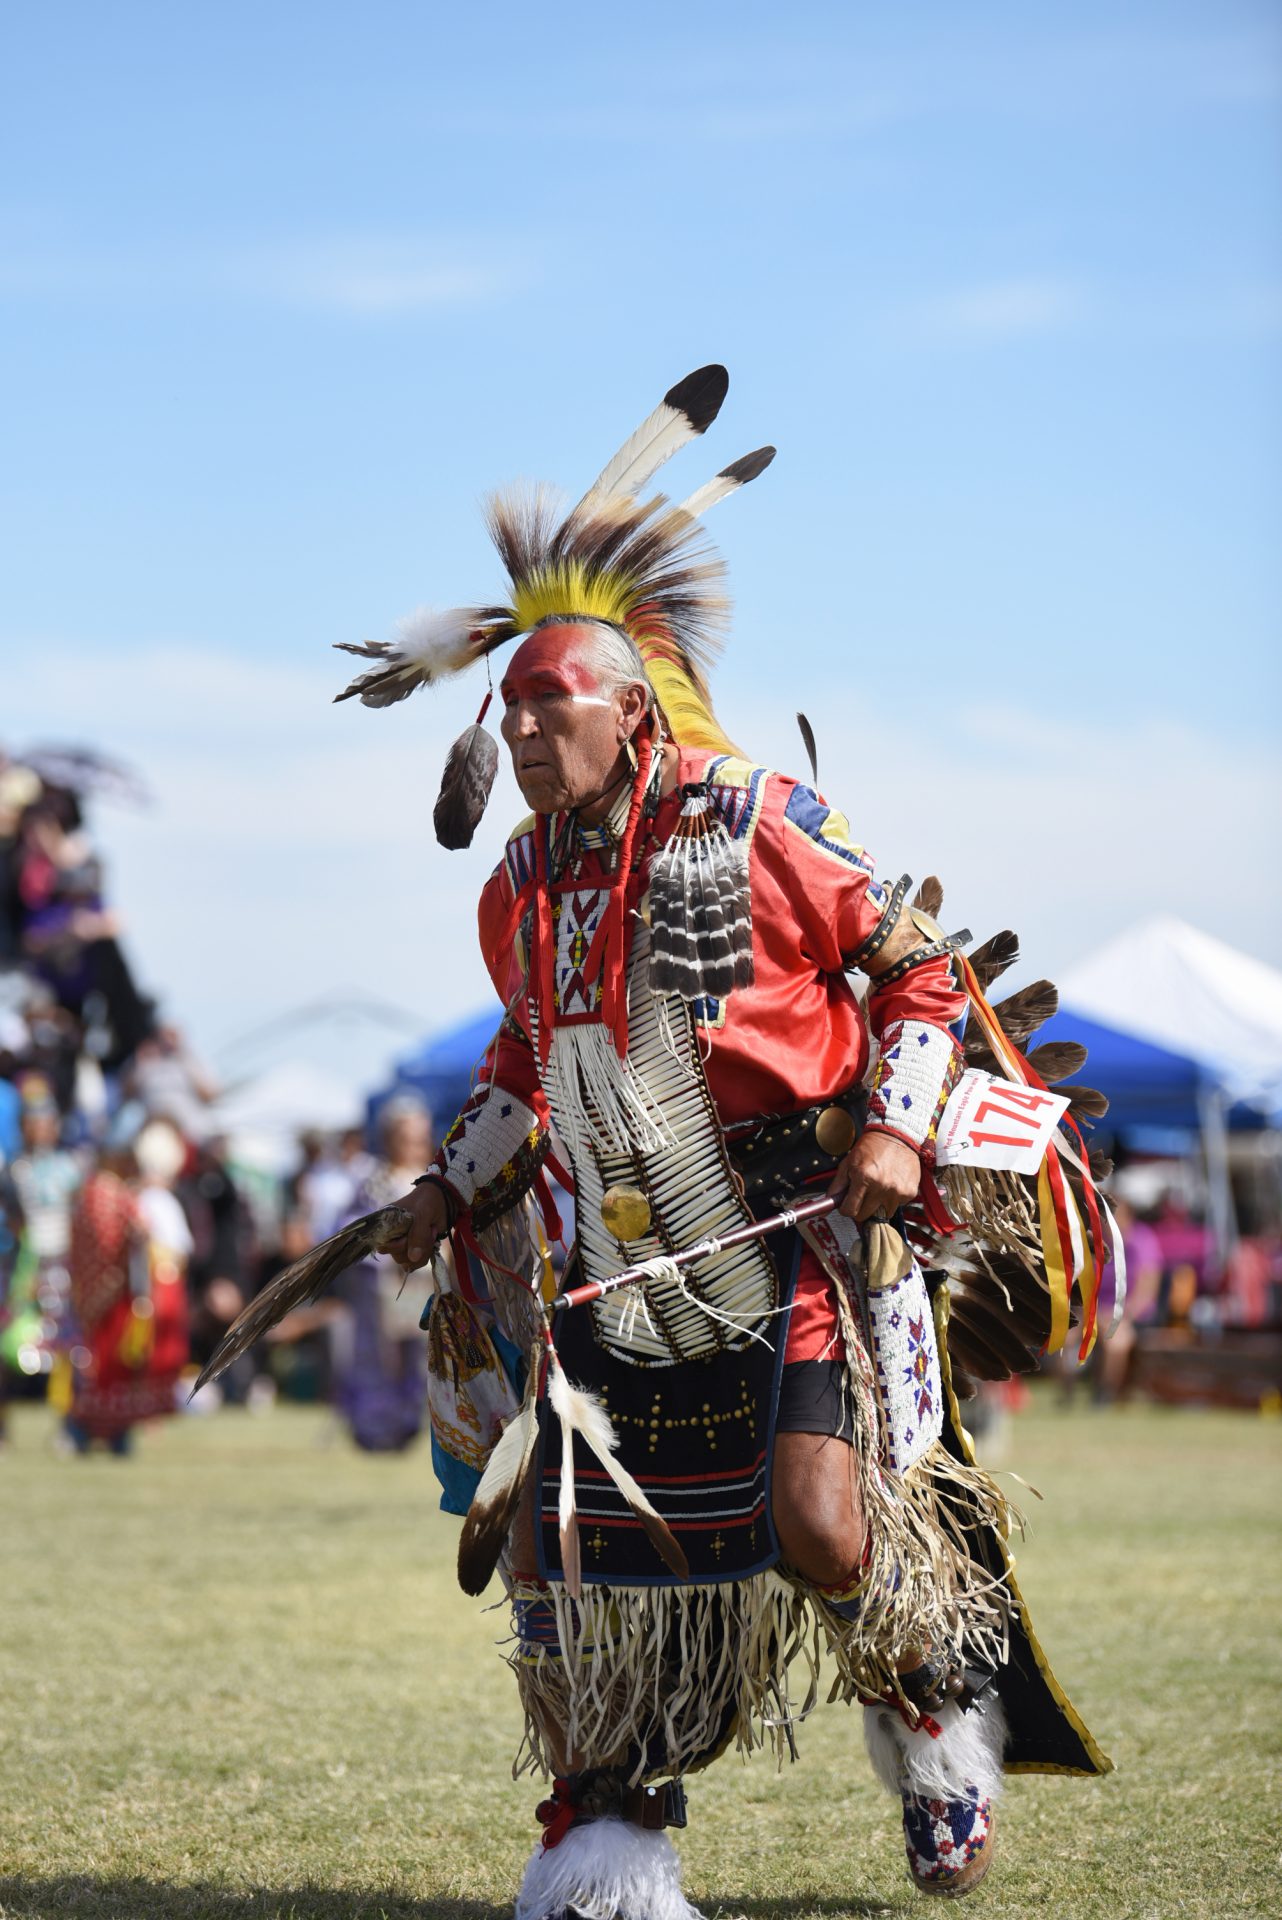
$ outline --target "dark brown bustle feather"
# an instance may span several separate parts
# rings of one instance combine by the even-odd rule
[[[1080,1072],[1087,1059],[1087,1048],[1079,1043],[1066,1041],[1051,1041],[1036,1047],[1027,1056],[1029,1066],[1048,1086]]]
[[[1026,1344],[1014,1329],[999,1298],[991,1302],[968,1290],[954,1295],[950,1307],[950,1321],[957,1315],[976,1339],[983,1342],[999,1364],[1005,1367],[1008,1375],[1032,1370],[1033,1361]]]
[[[493,737],[480,724],[473,724],[464,731],[450,748],[433,816],[437,840],[446,849],[458,850],[469,846],[484,812],[496,777],[499,761],[499,749]]]
[[[974,1398],[978,1391],[978,1383],[953,1357],[950,1343],[949,1355],[951,1384],[957,1401],[968,1401]]]
[[[1058,992],[1051,981],[1039,980],[1023,988],[995,1006],[994,1011],[1005,1034],[1017,1046],[1022,1046],[1035,1031],[1054,1015],[1058,1007]]]
[[[923,880],[912,900],[911,905],[933,919],[938,919],[943,907],[943,887],[938,877],[932,875]]]
[[[1107,1096],[1099,1090],[1085,1085],[1064,1083],[1058,1086],[1056,1090],[1061,1096],[1070,1098],[1069,1112],[1075,1117],[1101,1118],[1107,1114],[1110,1104]]]
[[[970,963],[982,991],[987,994],[989,987],[1019,958],[1019,945],[1017,935],[1008,929],[996,934],[976,948],[970,956]]]
[[[974,1381],[1010,1378],[1009,1370],[1000,1367],[981,1339],[977,1338],[963,1322],[952,1320],[951,1313],[947,1336],[950,1360],[961,1367]]]
[[[362,1217],[319,1244],[285,1270],[255,1297],[234,1321],[196,1380],[193,1393],[220,1375],[239,1356],[252,1347],[296,1307],[319,1297],[342,1273],[399,1238],[411,1222],[409,1214],[402,1208],[387,1207]]]
[[[1097,1184],[1104,1182],[1111,1176],[1114,1168],[1114,1163],[1111,1157],[1098,1148],[1093,1148],[1089,1155],[1089,1163],[1091,1174]]]

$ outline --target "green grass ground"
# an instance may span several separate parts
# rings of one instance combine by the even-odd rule
[[[439,1514],[426,1448],[397,1459],[359,1456],[310,1410],[179,1420],[146,1433],[132,1462],[57,1457],[44,1409],[21,1409],[0,1465],[0,1680],[4,1727],[0,1781],[0,1916],[106,1920],[501,1920],[534,1835],[535,1783],[508,1777],[519,1730],[513,1685],[495,1650],[506,1618],[460,1596],[451,1571],[458,1522]],[[1032,1531],[1018,1558],[1025,1594],[1056,1671],[1119,1769],[1104,1781],[1020,1777],[1009,1787],[998,1864],[969,1911],[997,1916],[1152,1917],[1279,1913],[1282,1870],[1278,1816],[1280,1581],[1278,1472],[1282,1424],[1253,1417],[1140,1409],[1059,1412],[1044,1399],[1011,1429],[1009,1461],[1046,1496],[1032,1508]],[[727,1759],[691,1783],[691,1826],[682,1844],[690,1893],[708,1914],[797,1919],[905,1913],[921,1904],[904,1875],[895,1809],[871,1781],[854,1711],[831,1706],[801,1730],[801,1763],[780,1777],[767,1761]]]

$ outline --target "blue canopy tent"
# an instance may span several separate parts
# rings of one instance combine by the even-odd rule
[[[393,1082],[369,1097],[369,1117],[372,1124],[380,1108],[395,1095],[410,1092],[418,1095],[431,1110],[439,1133],[449,1126],[471,1092],[471,1076],[500,1024],[501,1010],[497,1005],[432,1036],[395,1062]]]
[[[1268,1117],[1253,1106],[1241,1102],[1227,1107],[1223,1100],[1221,1078],[1207,1064],[1096,1021],[1065,1006],[1038,1031],[1030,1045],[1052,1040],[1081,1042],[1089,1053],[1080,1078],[1109,1096],[1109,1113],[1098,1125],[1105,1132],[1132,1137],[1131,1144],[1147,1151],[1181,1151],[1187,1144],[1174,1136],[1204,1132],[1212,1106],[1220,1113],[1220,1123],[1233,1131],[1256,1130],[1268,1124]]]
[[[1109,1096],[1110,1110],[1102,1125],[1110,1132],[1125,1133],[1138,1128],[1197,1131],[1201,1124],[1201,1100],[1214,1080],[1196,1060],[1094,1021],[1066,1006],[1037,1031],[1033,1043],[1075,1041],[1087,1047],[1088,1059],[1080,1078]]]

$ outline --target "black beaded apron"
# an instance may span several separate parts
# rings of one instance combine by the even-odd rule
[[[640,1368],[623,1361],[597,1340],[591,1311],[580,1307],[556,1318],[556,1349],[571,1383],[601,1398],[619,1441],[619,1458],[672,1529],[689,1562],[689,1584],[740,1580],[773,1566],[780,1556],[769,1505],[776,1410],[788,1316],[802,1244],[795,1230],[784,1229],[764,1242],[780,1277],[780,1312],[767,1323],[759,1339],[735,1350],[657,1368]],[[575,1480],[583,1581],[635,1586],[681,1584],[663,1563],[613,1484],[580,1440],[575,1443]],[[557,1517],[562,1444],[559,1424],[545,1401],[540,1409],[539,1467],[542,1495],[538,1574],[549,1581],[562,1579]],[[568,1289],[580,1275],[572,1257],[563,1284]]]

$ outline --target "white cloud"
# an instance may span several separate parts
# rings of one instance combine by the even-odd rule
[[[370,315],[453,308],[487,303],[511,290],[512,276],[496,267],[464,262],[436,242],[414,238],[356,238],[258,248],[238,257],[211,263],[211,275],[239,291],[303,306]]]
[[[14,295],[68,295],[131,299],[222,297],[373,317],[404,313],[469,308],[501,300],[524,285],[524,270],[513,265],[507,244],[496,240],[492,256],[483,261],[473,250],[424,235],[346,235],[311,241],[283,240],[235,250],[175,248],[156,253],[114,249],[106,255],[87,247],[18,244],[4,249],[0,264],[0,288]]]
[[[1076,282],[1052,278],[1012,277],[936,294],[909,307],[905,316],[910,330],[921,338],[948,344],[985,344],[1060,333],[1075,327],[1088,311],[1089,303],[1084,288]]]
[[[330,703],[345,663],[270,664],[186,648],[118,654],[26,646],[20,686],[6,690],[5,740],[86,739],[134,763],[156,791],[156,809],[142,816],[103,806],[94,815],[139,971],[210,1051],[273,1015],[348,987],[417,1011],[424,1033],[491,1003],[474,936],[476,895],[522,805],[506,768],[473,850],[451,855],[436,846],[430,816],[448,743],[475,713],[474,687],[428,691],[385,713]],[[821,784],[890,873],[941,874],[949,927],[969,923],[977,938],[1014,923],[1032,970],[1053,976],[1138,918],[1172,911],[1208,929],[1223,928],[1224,902],[1235,903],[1227,937],[1268,958],[1282,941],[1282,918],[1262,879],[1273,870],[1269,828],[1282,810],[1282,760],[1239,753],[1193,727],[1150,718],[1104,719],[1074,737],[1052,716],[986,706],[952,711],[906,687],[897,711],[869,711],[867,696],[802,685],[790,690],[817,722]],[[789,702],[726,700],[725,723],[757,756],[794,770],[803,760]],[[376,1079],[386,1049],[373,1042],[367,1079]]]

